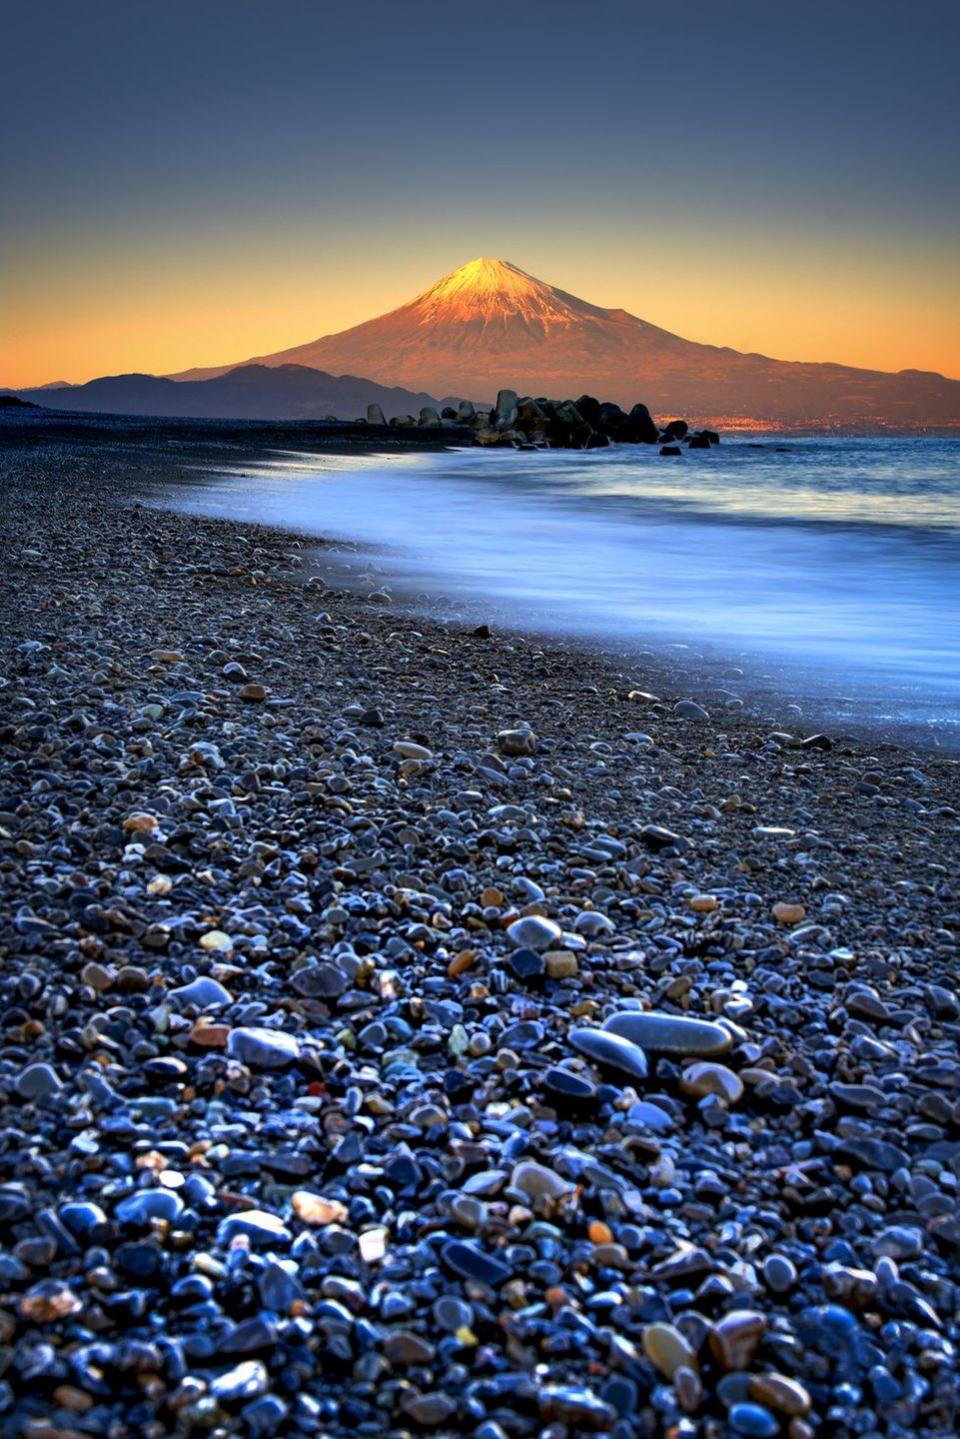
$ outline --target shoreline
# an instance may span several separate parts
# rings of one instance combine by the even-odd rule
[[[3,653],[0,692],[0,982],[6,1015],[0,1081],[7,1139],[0,1189],[0,1236],[14,1256],[3,1278],[8,1391],[1,1412],[15,1434],[173,1432],[209,1424],[327,1434],[390,1432],[648,1436],[754,1423],[739,1433],[947,1435],[955,1422],[960,1153],[960,965],[956,948],[957,759],[872,738],[785,736],[749,710],[696,717],[657,664],[625,663],[583,644],[440,622],[310,582],[306,537],[146,505],[176,459],[129,435],[0,446]],[[722,1050],[645,1048],[642,1064],[577,1035],[633,1009],[720,1025]]]
[[[304,547],[313,574],[363,600],[375,591],[409,619],[470,628],[486,623],[504,634],[519,634],[529,643],[556,645],[621,672],[635,670],[642,674],[641,687],[700,702],[722,726],[738,708],[745,708],[755,722],[802,735],[826,728],[837,740],[859,746],[893,745],[914,751],[960,759],[960,734],[954,721],[941,714],[928,721],[898,706],[895,688],[864,693],[864,676],[835,672],[833,693],[820,682],[815,658],[800,659],[751,646],[745,639],[706,634],[692,635],[677,623],[672,632],[640,625],[633,634],[583,623],[563,624],[548,613],[544,599],[536,611],[477,587],[459,584],[456,574],[430,573],[382,535],[370,540],[341,526],[335,537],[325,536],[321,527],[300,529],[292,519],[256,519],[297,539]],[[244,521],[242,487],[237,494],[242,514],[234,516],[218,494],[222,482],[228,497],[244,478],[243,462],[225,460],[183,477],[147,502],[181,509],[187,514]],[[286,460],[297,472],[299,451],[271,452],[254,459],[253,470],[264,459],[283,474]],[[760,536],[764,527],[784,523],[775,517],[750,517],[749,523]],[[344,455],[340,449],[313,450],[318,463]],[[699,525],[724,524],[722,516],[697,516]],[[817,524],[806,516],[795,519],[794,530]],[[362,528],[362,510],[353,519]]]

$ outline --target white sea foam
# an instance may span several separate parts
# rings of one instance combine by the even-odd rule
[[[960,441],[927,439],[763,439],[725,441],[718,449],[671,460],[644,446],[587,452],[410,454],[371,458],[287,455],[239,475],[225,475],[177,498],[192,509],[288,526],[327,537],[356,539],[371,548],[385,577],[452,598],[522,627],[639,642],[708,644],[715,655],[759,665],[790,692],[857,715],[919,724],[948,742],[960,729]]]

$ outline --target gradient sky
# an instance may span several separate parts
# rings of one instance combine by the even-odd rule
[[[621,307],[689,338],[790,359],[831,360],[885,369],[915,367],[960,376],[960,152],[957,65],[960,42],[959,0],[804,0],[695,0],[458,5],[374,3],[334,8],[320,0],[165,0],[159,5],[126,0],[40,1],[6,8],[0,62],[0,385],[25,385],[135,370],[158,372],[235,360],[307,341],[392,308],[477,254],[495,255],[602,306]]]

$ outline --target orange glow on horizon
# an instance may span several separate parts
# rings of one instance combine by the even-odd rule
[[[798,244],[795,255],[756,240],[752,254],[730,239],[710,250],[669,240],[599,245],[590,255],[492,236],[483,244],[413,244],[386,254],[366,238],[356,254],[344,246],[318,256],[302,244],[280,256],[280,243],[256,247],[256,255],[222,254],[213,246],[179,259],[151,244],[130,244],[119,254],[77,252],[65,267],[56,255],[24,255],[4,264],[0,276],[0,387],[23,388],[61,380],[77,383],[102,375],[140,371],[164,375],[195,366],[239,363],[251,355],[271,353],[353,326],[403,304],[481,250],[508,257],[525,271],[601,307],[622,308],[684,338],[788,360],[827,361],[881,370],[924,369],[960,378],[960,305],[949,255],[929,254],[901,271],[893,284],[890,257],[867,259],[852,246],[816,249]]]

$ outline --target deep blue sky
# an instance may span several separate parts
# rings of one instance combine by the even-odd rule
[[[300,342],[386,309],[478,253],[496,254],[601,304],[621,305],[691,337],[803,358],[960,370],[957,263],[959,2],[676,3],[484,5],[470,11],[441,4],[332,6],[301,1],[88,2],[9,7],[3,24],[0,383],[83,377],[112,368],[176,368]]]

